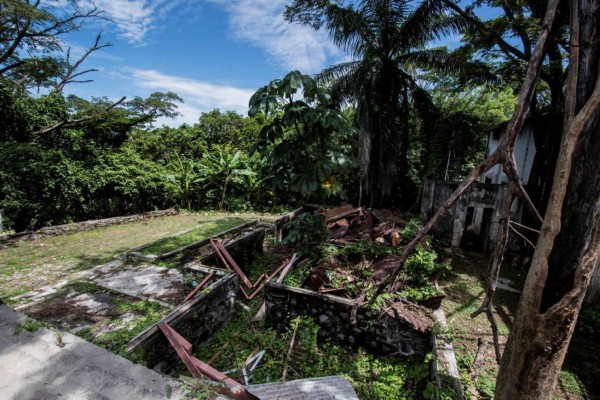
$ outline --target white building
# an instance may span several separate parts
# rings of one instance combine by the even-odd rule
[[[460,246],[465,238],[464,233],[469,231],[468,239],[478,238],[478,247],[487,252],[492,250],[497,240],[499,228],[499,214],[507,189],[507,177],[499,163],[481,176],[480,181],[472,185],[449,212],[449,216],[442,221],[436,229],[437,236],[446,240],[450,246]],[[523,128],[515,143],[515,157],[519,173],[524,185],[528,183],[536,151],[531,123],[532,119],[526,119]],[[428,220],[433,214],[447,199],[457,187],[456,183],[429,180],[425,182],[421,207],[421,214]],[[486,157],[498,148],[502,136],[505,132],[506,123],[490,130],[488,134]],[[521,222],[522,212],[522,204],[518,198],[513,205],[511,219],[517,222]],[[510,237],[509,246],[516,249],[521,244],[517,237]]]

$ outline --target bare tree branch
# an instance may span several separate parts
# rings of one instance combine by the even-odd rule
[[[94,18],[109,19],[102,15],[103,11],[99,10],[96,6],[85,12],[75,7],[70,15],[63,18],[56,17],[40,7],[41,2],[39,0],[32,4],[28,4],[28,9],[24,11],[22,9],[14,10],[11,16],[11,30],[4,30],[0,41],[3,45],[0,54],[0,65],[14,61],[0,69],[0,76],[20,65],[20,60],[18,54],[18,49],[25,46],[32,48],[39,47],[61,49],[57,36],[79,30],[86,20]]]
[[[509,228],[516,234],[524,240],[530,245],[534,248],[535,248],[535,244],[534,244],[525,236],[516,229],[512,225],[514,221],[510,221],[509,224]]]
[[[102,33],[100,32],[97,36],[94,43],[75,63],[71,65],[69,60],[70,58],[70,47],[67,52],[67,61],[68,65],[65,73],[61,80],[52,91],[54,93],[62,92],[65,86],[70,83],[78,83],[89,82],[93,80],[79,81],[73,79],[77,77],[92,72],[99,71],[96,69],[90,69],[83,71],[75,72],[90,54],[103,48],[112,46],[112,43],[108,42],[100,44]]]
[[[529,60],[526,54],[517,48],[508,43],[501,37],[489,29],[479,18],[464,10],[454,2],[449,0],[443,0],[446,5],[470,23],[477,27],[481,33],[493,39],[505,54],[510,57],[512,56],[525,61]]]

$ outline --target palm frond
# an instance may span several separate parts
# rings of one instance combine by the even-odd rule
[[[468,24],[464,19],[454,14],[447,11],[447,7],[441,0],[424,0],[416,7],[399,28],[393,40],[398,51],[414,48],[424,48],[429,41],[437,40],[446,35],[459,33],[462,29],[466,28]]]
[[[376,39],[373,35],[373,31],[370,29],[369,22],[361,11],[356,9],[351,5],[344,7],[340,7],[336,5],[329,6],[326,12],[328,17],[327,28],[334,43],[355,57],[365,54],[370,43],[374,43]]]

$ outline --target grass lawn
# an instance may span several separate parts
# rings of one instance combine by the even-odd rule
[[[156,243],[140,250],[140,252],[147,254],[160,255],[165,253],[182,247],[198,241],[243,224],[244,221],[237,219],[222,219],[214,221],[208,221],[201,223],[199,227],[183,234],[170,237],[157,241]]]
[[[79,272],[109,261],[130,249],[195,227],[207,225],[218,231],[258,218],[268,221],[275,220],[278,216],[272,215],[210,213],[182,213],[175,215],[143,220],[64,235],[9,243],[0,245],[0,298],[10,304],[11,297],[66,279],[71,279]]]

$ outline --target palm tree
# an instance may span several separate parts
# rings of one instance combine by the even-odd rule
[[[419,87],[416,75],[421,70],[447,71],[457,69],[460,65],[445,50],[428,48],[427,44],[443,35],[457,31],[464,25],[460,19],[446,13],[440,0],[426,0],[414,6],[415,1],[401,0],[362,0],[346,6],[342,1],[308,0],[296,0],[286,9],[285,16],[290,21],[310,25],[317,29],[324,25],[335,43],[350,54],[354,61],[337,64],[322,71],[319,78],[331,86],[332,90],[340,101],[350,102],[356,105],[356,123],[360,133],[359,152],[363,189],[370,198],[371,205],[389,205],[393,197],[399,197],[405,206],[415,198],[416,191],[408,175],[409,115],[411,105],[420,110],[431,106],[426,92]]]

